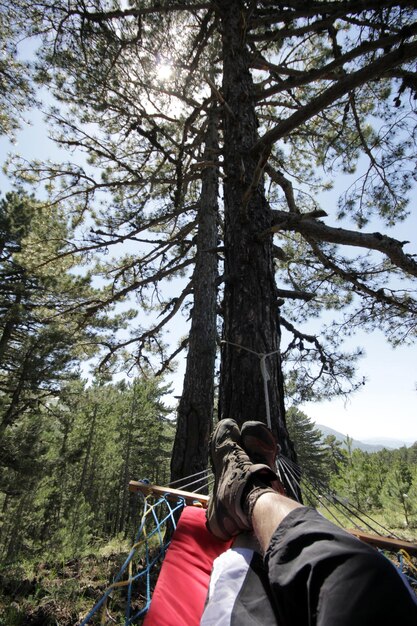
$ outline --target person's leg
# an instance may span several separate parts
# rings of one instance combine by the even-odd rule
[[[273,533],[265,557],[268,568],[269,581],[275,598],[279,625],[304,624],[322,626],[417,626],[417,599],[387,558],[324,518],[314,510],[306,507],[297,507],[284,517]],[[269,509],[268,496],[261,496],[254,508],[252,519],[255,528],[262,524],[261,519]]]
[[[207,516],[207,527],[216,537],[222,540],[227,540],[243,531],[251,530],[252,526],[247,514],[243,509],[243,504],[252,502],[253,493],[269,491],[275,493],[273,489],[266,486],[277,479],[276,474],[266,463],[253,464],[241,446],[240,431],[235,421],[230,419],[224,419],[218,423],[213,433],[210,446],[210,452],[215,480],[213,496],[209,501]]]
[[[208,513],[208,527],[215,534],[219,526],[224,532],[225,526],[217,523],[217,517],[225,518],[225,509],[233,520],[233,535],[252,527],[266,555],[270,583],[276,602],[280,626],[304,624],[323,626],[391,626],[396,623],[412,626],[417,625],[417,604],[393,566],[382,556],[321,516],[314,510],[303,506],[266,486],[261,472],[250,467],[251,459],[242,447],[233,420],[227,420],[220,428],[222,441],[227,440],[229,428],[233,430],[233,455],[217,447],[218,439],[217,428],[212,441],[212,454],[216,459],[214,466],[216,485]],[[265,474],[269,485],[278,479]],[[239,485],[232,485],[236,477]],[[272,457],[268,453],[269,465]]]

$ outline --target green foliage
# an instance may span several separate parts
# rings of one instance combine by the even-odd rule
[[[397,458],[387,474],[382,493],[382,500],[390,511],[394,513],[398,519],[399,516],[403,517],[406,526],[409,526],[417,514],[417,506],[415,496],[417,486],[417,482],[413,481],[413,474],[405,459]],[[413,468],[416,476],[416,468]]]
[[[341,499],[351,510],[370,514],[387,528],[417,528],[417,466],[416,443],[410,447],[393,450],[384,449],[375,453],[368,453],[361,450],[352,448],[352,439],[348,437],[344,444],[333,435],[323,436],[306,414],[293,406],[287,412],[287,427],[295,448],[302,474],[301,483],[304,501],[314,506],[321,506],[320,496],[324,498],[322,512],[326,514],[333,510],[332,503],[333,494]]]
[[[337,475],[344,466],[346,461],[346,457],[343,449],[342,448],[342,443],[336,439],[335,435],[328,435],[324,440],[324,444],[326,449],[327,457],[331,473]]]
[[[89,275],[80,271],[80,259],[70,243],[72,230],[55,204],[42,203],[20,192],[8,194],[0,203],[0,424],[1,434],[0,506],[2,511],[0,531],[0,561],[9,565],[21,560],[68,559],[88,554],[116,535],[129,536],[137,521],[127,488],[129,479],[146,476],[155,481],[167,482],[174,425],[166,419],[167,411],[162,401],[166,388],[152,378],[110,384],[109,368],[89,388],[76,374],[81,361],[94,355],[109,329],[114,325],[105,312],[91,311],[91,304],[103,297],[103,290],[92,289]],[[17,610],[6,619],[18,619],[20,614]],[[125,314],[115,320],[122,325]]]
[[[166,417],[168,411],[161,400],[167,389],[151,377],[149,380],[135,380],[131,383],[106,384],[98,383],[86,388],[82,381],[69,382],[63,390],[59,401],[48,402],[36,412],[27,416],[27,420],[39,425],[35,436],[32,432],[31,444],[34,448],[36,461],[24,481],[21,464],[3,473],[0,496],[3,513],[0,548],[2,562],[15,562],[23,554],[28,558],[67,559],[85,554],[119,533],[130,536],[137,522],[127,488],[129,480],[146,477],[155,482],[167,483],[174,426]],[[27,433],[23,428],[20,453]]]
[[[372,457],[364,456],[360,450],[352,450],[352,440],[347,436],[346,443],[347,450],[339,451],[343,456],[341,461],[337,465],[338,471],[332,483],[336,493],[340,493],[347,497],[348,501],[352,503],[359,509],[363,511],[367,511],[372,507],[379,506],[379,489],[376,487],[373,475],[376,463],[372,461]]]
[[[415,444],[409,448],[402,448],[398,450],[384,450],[374,453],[364,452],[358,449],[352,450],[351,441],[347,438],[347,450],[341,452],[344,461],[335,462],[336,471],[331,478],[330,485],[332,489],[362,511],[383,517],[383,523],[387,526],[393,528],[408,527],[412,529],[417,527],[417,466],[415,454]]]
[[[29,64],[18,59],[18,46],[22,38],[22,30],[26,30],[24,16],[15,10],[15,6],[5,0],[0,0],[0,135],[7,135],[10,139],[14,139],[15,132],[19,127],[24,113],[33,103],[34,90],[30,78]]]
[[[0,203],[0,431],[8,440],[6,455],[13,456],[13,446],[18,431],[9,428],[23,419],[25,411],[34,409],[52,395],[58,392],[61,381],[72,376],[81,359],[91,358],[105,334],[97,332],[97,327],[104,328],[110,324],[105,316],[85,316],[87,303],[100,293],[90,287],[90,278],[81,276],[74,271],[78,261],[77,255],[70,254],[68,248],[69,229],[64,219],[55,206],[41,203],[23,192],[7,194]],[[17,430],[23,425],[16,424]]]
[[[326,450],[322,442],[322,436],[321,431],[316,428],[314,424],[307,415],[292,405],[288,410],[286,414],[286,421],[289,434],[296,451],[298,463],[304,475],[313,483],[320,483],[325,486],[328,482],[329,474]]]
[[[415,11],[395,2],[384,8],[370,8],[358,2],[326,5],[326,28],[321,28],[321,3],[299,9],[296,20],[289,19],[293,3],[241,5],[243,24],[241,65],[254,82],[253,96],[243,99],[236,125],[246,135],[245,114],[254,114],[260,143],[253,152],[265,151],[265,178],[269,206],[286,214],[275,229],[274,238],[283,254],[276,257],[276,283],[295,295],[284,298],[280,317],[292,335],[282,361],[288,372],[287,394],[294,394],[295,401],[344,393],[361,384],[353,378],[358,353],[344,354],[340,348],[343,338],[357,328],[383,328],[389,341],[396,343],[415,340],[416,295],[409,280],[411,259],[403,242],[385,239],[385,233],[375,235],[383,248],[358,233],[354,257],[350,240],[352,220],[360,229],[376,217],[388,228],[406,217],[411,186],[415,180],[415,84],[411,45],[415,30]],[[208,2],[196,10],[193,6],[135,1],[125,10],[124,2],[60,0],[38,4],[25,0],[16,0],[13,11],[4,11],[4,34],[12,49],[17,31],[23,36],[36,34],[36,78],[56,98],[49,116],[49,131],[59,144],[86,155],[88,168],[76,160],[62,165],[14,158],[12,170],[18,181],[45,183],[52,198],[88,227],[76,245],[94,257],[95,271],[111,288],[96,306],[101,309],[132,292],[142,311],[159,306],[163,318],[137,329],[130,343],[137,343],[139,354],[158,355],[162,367],[169,367],[175,348],[169,354],[158,333],[180,310],[186,311],[192,291],[189,271],[195,260],[196,207],[200,192],[204,137],[209,102],[225,79],[227,29],[224,3]],[[335,322],[315,336],[303,332],[304,321],[333,310]],[[327,212],[336,201],[321,194],[334,185],[338,178],[339,205],[317,231],[320,201]],[[259,179],[259,173],[236,161],[232,169],[246,169],[242,193]],[[188,285],[172,298],[167,281],[186,276]],[[134,254],[124,251],[103,260],[104,255],[126,241],[135,247]],[[325,229],[337,219],[341,220],[336,239]],[[168,62],[173,72],[162,80],[157,70]],[[241,157],[224,145],[219,150],[233,160]],[[357,82],[355,78],[365,67],[370,72]],[[121,345],[115,339],[108,344],[114,351]],[[219,166],[225,173],[226,160],[220,159]],[[288,122],[288,129],[270,136]],[[137,250],[137,242],[145,243],[145,249]],[[229,114],[225,105],[219,115]],[[398,276],[407,279],[400,286]],[[223,92],[231,87],[223,82]]]

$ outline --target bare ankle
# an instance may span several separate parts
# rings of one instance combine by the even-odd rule
[[[276,529],[287,515],[295,509],[304,506],[285,496],[278,493],[272,493],[266,490],[265,493],[259,496],[253,508],[252,515],[252,524],[254,532],[261,546],[264,554],[269,546],[272,536]]]

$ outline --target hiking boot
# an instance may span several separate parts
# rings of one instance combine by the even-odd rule
[[[267,464],[253,464],[247,454],[241,446],[241,439],[239,427],[233,419],[223,419],[217,425],[213,433],[210,446],[210,452],[215,481],[213,493],[210,499],[206,516],[208,529],[218,538],[225,541],[243,531],[251,530],[252,526],[248,512],[253,510],[254,503],[258,496],[265,491],[273,491],[267,488],[270,482],[278,479],[275,473]]]
[[[270,429],[264,423],[257,421],[246,421],[241,428],[241,444],[249,456],[253,463],[266,463],[271,469],[275,470],[276,464],[276,460],[279,450],[278,442]]]
[[[257,421],[246,421],[241,428],[241,442],[242,446],[247,453],[253,463],[262,463],[268,465],[272,471],[276,472],[276,461],[280,447],[273,433],[264,423]],[[285,494],[285,489],[278,478],[270,484],[278,493]]]

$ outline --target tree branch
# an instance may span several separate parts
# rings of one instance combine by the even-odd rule
[[[158,334],[161,330],[177,313],[180,309],[186,298],[192,291],[192,284],[190,281],[181,293],[177,298],[173,298],[166,306],[161,315],[164,315],[161,321],[156,325],[149,329],[139,336],[132,337],[125,341],[112,346],[107,345],[109,352],[102,360],[99,367],[103,368],[111,358],[117,351],[134,343],[140,343],[139,353],[142,350],[146,341]],[[161,372],[165,369],[165,360],[163,364]],[[167,363],[173,359],[172,354]],[[173,354],[176,354],[180,351],[177,351]]]
[[[410,312],[413,310],[412,303],[408,298],[402,301],[386,294],[383,288],[376,290],[369,287],[358,279],[358,275],[356,273],[347,271],[340,267],[335,263],[322,251],[314,240],[310,240],[309,242],[314,253],[324,266],[353,285],[356,291],[359,293],[365,294],[375,300],[385,305],[398,307],[401,310]]]
[[[298,299],[303,300],[307,302],[312,300],[315,296],[315,294],[304,291],[298,291],[281,289],[277,289],[276,292],[278,297],[281,298]]]
[[[68,10],[68,16],[77,15],[89,21],[99,23],[103,21],[129,17],[137,17],[157,13],[157,14],[168,13],[175,11],[195,11],[212,9],[212,2],[191,5],[187,2],[180,4],[171,4],[164,6],[159,2],[156,2],[155,5],[145,8],[138,9],[136,8],[109,10],[111,11],[98,11],[94,12],[74,10]]]
[[[258,99],[263,101],[267,98],[283,91],[305,85],[321,79],[328,80],[339,80],[342,66],[358,57],[380,49],[388,49],[396,44],[400,44],[406,35],[408,36],[417,32],[417,24],[414,27],[410,26],[403,29],[394,35],[382,37],[376,40],[366,41],[355,48],[346,52],[322,67],[303,72],[286,68],[282,68],[278,65],[272,64],[267,61],[260,56],[259,60],[254,60],[252,66],[261,69],[268,69],[272,72],[280,75],[281,73],[285,75],[289,74],[289,78],[282,80],[277,84],[268,89],[259,92]]]
[[[122,299],[130,293],[150,283],[159,281],[184,269],[193,263],[195,259],[186,259],[186,260],[173,267],[161,270],[156,274],[138,281],[135,281],[126,287],[113,294],[111,297],[101,301],[96,305],[87,307],[86,317],[89,317],[93,315],[98,311]]]
[[[417,277],[417,264],[412,255],[404,253],[402,249],[406,241],[402,242],[377,232],[373,233],[366,233],[328,226],[319,220],[282,211],[272,211],[274,225],[260,236],[281,231],[290,231],[299,233],[307,238],[311,238],[315,241],[320,241],[369,249],[379,251],[388,257],[393,264],[412,276]]]
[[[258,141],[253,148],[254,152],[269,155],[273,144],[293,130],[313,117],[343,96],[366,82],[378,78],[397,64],[413,60],[417,55],[417,42],[401,45],[393,51],[385,54],[368,65],[352,73],[340,78],[337,83],[327,89],[289,117],[283,120],[273,128],[265,133]]]

